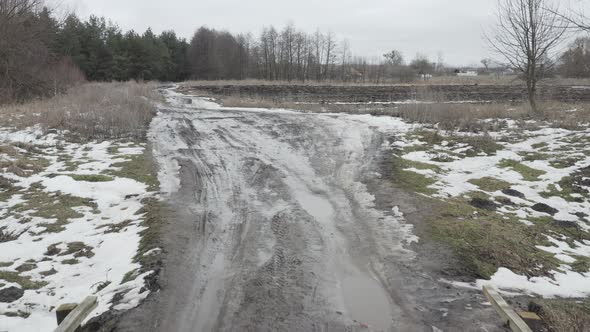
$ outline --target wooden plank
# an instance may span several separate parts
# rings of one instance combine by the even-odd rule
[[[96,296],[88,296],[84,301],[77,306],[65,319],[53,332],[74,332],[81,324],[84,320],[98,305]]]
[[[495,289],[491,287],[487,286],[483,286],[483,292],[494,308],[500,315],[503,321],[510,327],[512,331],[517,332],[533,332],[528,326],[516,312],[512,309]]]
[[[523,320],[541,320],[541,319],[537,314],[533,312],[528,312],[522,311],[517,313]]]
[[[63,304],[59,306],[56,310],[56,316],[58,327],[65,319],[78,305],[77,303],[71,303],[67,304]]]

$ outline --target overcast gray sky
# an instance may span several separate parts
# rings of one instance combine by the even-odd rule
[[[151,26],[155,32],[172,29],[189,40],[197,27],[204,25],[212,28],[234,32],[251,32],[257,36],[263,26],[271,24],[278,28],[292,21],[300,29],[311,32],[318,28],[324,32],[331,31],[340,39],[347,38],[355,55],[379,56],[391,49],[401,50],[407,60],[413,58],[418,52],[428,55],[434,61],[441,53],[446,63],[454,65],[467,65],[478,64],[481,59],[491,55],[483,37],[483,31],[493,25],[496,0],[264,0],[59,0],[66,7],[84,17],[93,14],[111,19],[124,29],[133,29],[140,32]]]

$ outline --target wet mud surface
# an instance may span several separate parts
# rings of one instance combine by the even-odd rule
[[[160,174],[165,177],[176,176],[180,182],[167,195],[168,213],[164,227],[164,265],[160,279],[162,288],[138,308],[126,314],[116,330],[123,331],[438,331],[504,331],[496,315],[477,290],[455,289],[440,281],[445,267],[452,264],[452,256],[437,246],[419,241],[430,206],[414,195],[396,189],[394,180],[385,175],[388,151],[386,141],[395,135],[391,126],[378,126],[367,116],[302,114],[293,112],[225,109],[195,100],[189,103],[180,95],[174,95],[163,106],[150,131],[155,156],[163,163],[178,163],[178,174]],[[392,210],[396,205],[404,213],[403,217]]]

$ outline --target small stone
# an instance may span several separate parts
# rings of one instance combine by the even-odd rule
[[[556,226],[564,228],[577,228],[579,227],[577,223],[573,221],[559,220],[554,220],[553,222]]]
[[[476,197],[471,200],[470,203],[474,207],[486,210],[494,211],[498,207],[497,204],[490,200],[485,199]]]
[[[505,189],[501,191],[503,192],[502,193],[509,196],[516,197],[524,199],[525,197],[526,196],[522,193],[516,190],[512,189]]]
[[[0,302],[5,303],[11,303],[21,298],[24,294],[24,290],[20,288],[16,287],[12,286],[14,287],[11,287],[0,290]]]
[[[546,213],[553,216],[554,215],[559,212],[558,210],[546,204],[542,203],[538,203],[534,205],[531,208],[535,211],[543,213]]]
[[[514,206],[516,205],[513,201],[508,198],[504,197],[500,197],[496,200],[501,204],[507,206]]]

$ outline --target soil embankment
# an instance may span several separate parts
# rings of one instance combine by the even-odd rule
[[[526,87],[519,85],[428,85],[362,86],[296,85],[221,85],[217,84],[205,85],[187,85],[183,87],[183,91],[196,91],[217,96],[229,96],[273,98],[296,102],[314,102],[318,103],[345,102],[363,103],[374,102],[400,102],[410,100],[459,102],[463,101],[482,102],[520,102],[526,97]],[[539,88],[539,99],[570,103],[581,102],[590,102],[590,86],[543,86]]]

